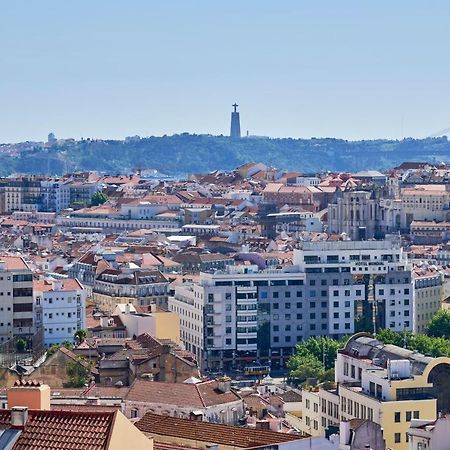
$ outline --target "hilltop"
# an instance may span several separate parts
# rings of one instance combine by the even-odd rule
[[[246,138],[235,140],[222,136],[184,134],[124,140],[62,140],[50,146],[39,143],[28,142],[19,144],[0,144],[0,175],[8,175],[12,173],[59,174],[69,171],[79,171],[92,170],[114,173],[122,173],[138,168],[153,168],[170,175],[182,175],[190,173],[211,171],[218,168],[225,170],[233,168],[251,160],[258,161],[283,169],[311,172],[327,170],[338,171],[356,171],[364,169],[386,169],[407,160],[415,161],[450,162],[450,144],[446,137],[422,139],[349,141],[331,138],[309,139],[298,139]]]

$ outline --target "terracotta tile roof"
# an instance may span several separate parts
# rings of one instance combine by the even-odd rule
[[[146,413],[144,417],[135,424],[138,429],[147,434],[165,436],[166,441],[168,436],[205,442],[231,446],[246,449],[273,446],[280,443],[293,441],[303,439],[301,436],[267,431],[257,430],[190,420],[158,415],[150,413]]]
[[[241,400],[241,397],[233,391],[223,393],[217,389],[218,383],[214,380],[196,384],[174,383],[156,382],[136,378],[124,400],[153,403],[163,403],[183,407],[197,408],[201,409],[206,407],[233,402]]]
[[[58,290],[66,292],[71,291],[79,291],[84,290],[84,287],[79,283],[77,279],[68,278],[63,280],[58,280],[61,286]],[[45,280],[33,280],[33,290],[41,292],[48,292],[53,291],[53,283],[49,282]]]
[[[107,449],[110,436],[115,419],[116,412],[86,412],[64,411],[29,411],[28,420],[12,450],[52,450],[79,449],[102,450]],[[11,411],[3,409],[0,413],[0,427],[9,426],[11,421]]]
[[[158,382],[136,379],[125,397],[125,400],[132,401],[169,404],[181,407],[188,407],[200,409],[206,407],[203,403],[200,395],[195,386],[191,384]]]
[[[0,255],[0,261],[1,261],[5,262],[7,269],[8,270],[30,270],[30,268],[22,257],[10,256],[6,256]]]

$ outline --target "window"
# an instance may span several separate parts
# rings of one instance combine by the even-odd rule
[[[231,345],[232,343],[232,339],[228,338],[226,340],[226,345]]]
[[[401,441],[401,433],[395,433],[394,436],[394,442],[396,443],[400,443]]]
[[[410,411],[406,411],[406,421],[409,422],[411,421],[412,416],[412,412]]]
[[[277,303],[273,303],[273,309],[279,309],[279,304]]]
[[[418,419],[420,418],[420,414],[419,411],[414,411],[413,413],[413,417],[414,419]]]
[[[297,291],[296,296],[299,298],[301,298],[303,293],[301,292],[303,291]]]
[[[394,416],[394,420],[397,424],[398,423],[401,421],[401,413],[399,412],[395,412]]]
[[[273,298],[279,298],[279,292],[275,291],[274,293],[273,291]]]

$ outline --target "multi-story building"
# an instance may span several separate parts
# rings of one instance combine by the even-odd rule
[[[443,285],[444,276],[442,272],[438,270],[435,266],[430,266],[423,262],[420,267],[416,267],[413,272],[414,286],[414,332],[419,333],[425,333],[427,325],[435,313],[441,309],[444,294]]]
[[[360,333],[350,338],[345,347],[338,352],[336,363],[336,381],[339,387],[335,397],[340,406],[340,420],[368,419],[382,426],[386,447],[398,450],[407,450],[411,423],[412,419],[435,420],[439,412],[444,413],[450,411],[450,358],[445,357],[435,358],[425,356],[419,353],[392,345],[386,345],[368,334]]]
[[[229,266],[224,270],[207,273],[201,272],[199,283],[187,283],[175,286],[175,295],[169,299],[169,308],[180,315],[181,325],[181,338],[189,350],[194,353],[203,366],[214,367],[240,366],[254,362],[270,363],[275,367],[284,363],[298,342],[311,336],[324,335],[339,337],[360,330],[371,330],[382,327],[394,330],[413,329],[413,286],[411,276],[411,267],[397,240],[386,241],[332,242],[303,243],[302,249],[294,251],[294,265],[283,269],[258,270],[257,265],[239,266]]]
[[[73,342],[75,332],[81,329],[85,329],[85,313],[86,291],[82,285],[75,279],[70,279],[58,280],[52,279],[50,280],[35,280],[33,283],[33,292],[35,308],[35,314],[36,324],[44,329],[44,343],[46,347],[56,344],[60,344],[65,341]]]
[[[35,347],[39,346],[43,344],[35,339],[38,329],[34,319],[33,294],[33,278],[31,270],[22,257],[2,256],[0,259],[0,343],[15,339],[21,338],[27,341]]]
[[[135,307],[155,304],[159,306],[167,307],[168,291],[169,282],[160,271],[144,270],[132,263],[130,263],[118,269],[109,268],[101,272],[95,279],[93,289],[93,300],[99,309],[107,313],[112,314],[118,304],[125,303],[132,303]]]
[[[419,185],[402,189],[401,194],[402,207],[406,217],[406,221],[408,225],[413,221],[441,221],[450,220],[450,190],[449,185]]]
[[[383,198],[380,193],[374,190],[352,190],[348,191],[337,191],[333,200],[328,206],[328,232],[339,234],[346,233],[352,240],[378,238],[383,236],[387,233],[392,233],[405,229],[406,224],[400,201],[389,198]]]
[[[428,245],[445,243],[450,241],[450,221],[445,221],[441,222],[437,221],[416,221],[416,220],[411,223],[410,228],[411,234],[410,232],[411,240],[416,244]]]
[[[318,331],[313,321],[309,324],[317,334],[327,334],[337,337],[360,330],[370,330],[374,328],[387,328],[397,331],[413,329],[413,299],[412,268],[397,238],[392,237],[383,241],[340,241],[306,242],[302,244],[302,249],[294,251],[294,264],[298,266],[300,271],[305,273],[309,290],[306,292],[310,302],[320,301],[324,308],[320,313],[324,318]]]
[[[0,184],[0,213],[5,214],[9,214],[14,211],[36,211],[41,209],[43,200],[41,189],[41,182],[34,178],[23,178],[21,179],[3,180]]]

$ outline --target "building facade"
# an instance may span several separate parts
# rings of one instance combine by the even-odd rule
[[[33,294],[35,306],[35,314],[36,324],[44,329],[44,346],[49,347],[55,344],[60,344],[65,341],[74,342],[75,338],[74,336],[77,331],[86,328],[85,310],[86,296],[86,289],[75,279],[68,279],[58,280],[53,279],[49,280],[36,280],[33,284]]]
[[[240,266],[229,266],[224,270],[200,274],[200,282],[175,285],[174,294],[169,300],[169,308],[180,315],[181,338],[188,350],[193,352],[203,367],[220,369],[262,363],[271,365],[276,368],[284,365],[297,343],[312,336],[331,336],[336,338],[362,330],[370,331],[376,328],[388,328],[396,331],[413,329],[413,288],[410,265],[398,241],[331,242],[303,243],[303,248],[294,252],[294,265],[283,269],[259,270],[256,265]]]

